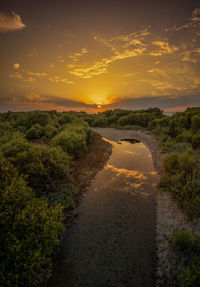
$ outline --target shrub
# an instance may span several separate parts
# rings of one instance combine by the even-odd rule
[[[26,133],[26,137],[28,140],[39,139],[41,138],[44,132],[42,128],[39,124],[36,124],[32,126],[31,127]]]
[[[169,174],[173,174],[176,173],[179,168],[179,155],[176,153],[171,153],[173,154],[169,154],[166,158],[164,162],[164,167],[165,171],[169,173]]]
[[[184,231],[179,231],[174,233],[172,237],[172,243],[174,247],[178,250],[182,252],[191,252],[192,249],[194,244],[194,240],[195,240],[193,235],[189,232],[186,230],[182,230]]]
[[[70,174],[71,158],[59,147],[53,147],[49,148],[45,146],[38,146],[30,144],[24,139],[19,138],[9,142],[2,146],[2,151],[4,155],[10,162],[18,171],[20,175],[24,175],[26,178],[29,186],[35,190],[39,194],[43,193],[47,193],[51,190],[55,188],[57,184],[63,182],[68,183],[71,179]]]
[[[0,197],[0,215],[1,219],[0,223],[1,235],[0,239],[1,253],[0,274],[1,286],[36,286],[38,278],[38,273],[44,265],[48,263],[54,249],[59,243],[59,238],[60,234],[63,230],[63,223],[62,207],[60,206],[49,207],[45,200],[36,198],[32,190],[28,187],[22,178],[14,178],[11,184],[7,186],[3,191],[1,188]]]
[[[97,127],[107,127],[108,125],[108,119],[105,117],[99,117],[92,122],[92,126]]]
[[[191,122],[191,127],[194,132],[198,132],[196,131],[200,130],[200,115],[194,115],[193,117],[192,115]]]
[[[183,273],[179,274],[178,279],[178,286],[181,287],[199,287],[200,285],[200,257],[195,257],[189,265],[184,271]]]
[[[79,133],[74,130],[66,129],[57,135],[52,139],[51,144],[54,146],[60,146],[63,150],[64,151],[69,154],[76,158],[83,154],[86,150],[86,135],[83,131],[83,133]]]
[[[200,148],[200,134],[196,134],[198,135],[194,135],[192,138],[192,147],[195,149]]]

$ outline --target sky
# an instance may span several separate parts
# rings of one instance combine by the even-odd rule
[[[0,6],[0,61],[1,65],[0,74],[0,112],[8,111],[49,110],[67,111],[72,110],[92,112],[97,112],[107,109],[121,108],[126,109],[140,109],[152,107],[158,107],[168,112],[182,111],[189,106],[200,106],[200,2],[196,0],[170,0],[166,1],[156,0],[151,1],[147,0],[59,0],[55,1],[33,0],[22,1],[2,0]]]

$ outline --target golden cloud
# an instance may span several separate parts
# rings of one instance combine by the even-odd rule
[[[101,60],[97,61],[93,64],[86,64],[82,65],[77,63],[66,65],[69,69],[69,73],[80,78],[88,79],[101,74],[107,73],[108,66],[112,63],[116,61],[139,56],[143,54],[146,49],[146,44],[142,42],[145,37],[150,34],[147,29],[143,29],[142,31],[129,34],[125,35],[121,35],[111,38],[113,39],[107,40],[103,39],[97,36],[93,38],[111,49],[113,54],[109,57],[103,58]],[[77,57],[80,54],[73,54],[72,56],[68,56],[74,61],[77,62]]]
[[[14,63],[16,64],[13,64],[14,69],[17,69],[21,66],[20,65],[19,63]]]
[[[16,72],[15,74],[10,74],[9,77],[11,78],[24,79],[23,75],[20,73]]]
[[[50,81],[56,83],[70,84],[74,84],[74,82],[67,79],[68,78],[63,78],[59,76],[53,76],[48,78],[49,80]]]
[[[14,12],[13,11],[11,15],[7,15],[1,12],[0,13],[0,32],[4,32],[15,31],[20,30],[26,27],[26,26],[22,21],[20,15],[19,15]]]
[[[28,72],[29,75],[39,77],[44,77],[48,75],[47,73],[43,72]]]
[[[150,52],[149,55],[154,56],[161,56],[166,54],[170,54],[179,50],[179,48],[178,47],[174,45],[170,45],[169,42],[165,41],[153,41],[152,43],[153,47],[153,51]]]

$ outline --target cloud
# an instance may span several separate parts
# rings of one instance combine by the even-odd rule
[[[14,12],[11,13],[11,15],[7,15],[1,12],[0,13],[0,32],[4,32],[15,31],[20,30],[26,27],[26,26],[22,21],[20,15],[19,15]]]
[[[7,96],[6,98],[1,98],[0,96],[0,110],[1,112],[10,110],[15,111],[25,111],[38,109],[41,110],[48,110],[55,109],[60,111],[69,110],[78,110],[76,111],[86,110],[94,113],[97,108],[97,105],[92,105],[83,103],[83,102],[71,100],[70,99],[49,95],[41,95],[37,92],[33,92],[33,91],[25,93],[22,97],[23,92],[19,91],[21,92],[16,92]]]
[[[102,74],[107,73],[107,69],[110,64],[118,60],[121,60],[134,57],[139,56],[144,52],[145,48],[141,48],[141,49],[138,48],[134,50],[129,50],[127,49],[122,52],[116,52],[115,55],[110,57],[101,59],[100,61],[96,61],[94,64],[90,65],[78,65],[73,68],[75,69],[69,70],[69,73],[81,78],[91,78],[94,76]]]
[[[13,64],[14,69],[17,69],[21,66],[20,65],[19,63],[14,63],[16,64]]]
[[[142,55],[146,49],[146,44],[142,41],[150,34],[148,29],[142,29],[141,31],[125,35],[120,35],[114,37],[109,40],[104,39],[97,36],[94,37],[94,40],[98,41],[111,49],[112,55],[109,57],[105,57],[100,60],[95,62],[92,64],[84,64],[82,65],[77,63],[77,57],[71,56],[72,59],[75,60],[74,63],[67,66],[69,69],[69,73],[80,78],[88,79],[101,74],[107,73],[109,67],[112,63],[117,61],[122,60],[129,58],[133,58]]]
[[[179,48],[178,47],[174,45],[170,45],[169,42],[165,41],[154,41],[152,42],[153,48],[152,50],[149,54],[149,55],[154,56],[161,56],[166,54],[170,54],[179,50]]]
[[[199,17],[200,15],[200,8],[195,8],[192,13],[192,17]]]
[[[65,78],[58,76],[52,76],[48,78],[49,80],[50,81],[56,83],[70,84],[74,84],[74,82],[69,80],[66,78]]]
[[[57,76],[51,75],[45,72],[30,72],[32,71],[27,72],[23,70],[21,73],[17,72],[9,75],[9,78],[16,79],[20,79],[24,81],[25,82],[35,82],[36,80],[36,78],[43,78],[48,80],[54,83],[69,84],[74,84],[74,82],[66,78],[61,76]],[[16,64],[14,65],[19,65],[17,64]]]
[[[44,77],[48,75],[47,73],[43,72],[28,72],[29,75],[37,77]]]
[[[192,33],[197,34],[199,37],[200,33],[200,30],[199,32],[200,26],[200,8],[195,8],[192,13],[192,16],[188,19],[187,20],[183,25],[175,25],[171,27],[165,29],[166,32],[173,31],[178,32],[176,31],[181,31],[185,30]]]
[[[78,62],[78,58],[86,54],[88,54],[88,50],[86,48],[82,48],[80,52],[74,53],[71,55],[67,57],[69,58],[76,62],[77,60]]]
[[[9,77],[12,78],[20,79],[24,79],[24,76],[20,73],[16,72],[15,74],[10,74]]]
[[[199,95],[197,94],[190,94],[188,95],[176,97],[170,96],[158,96],[152,97],[152,96],[137,98],[131,98],[130,94],[129,97],[124,97],[123,99],[119,99],[114,103],[107,106],[106,107],[106,108],[111,109],[117,108],[128,109],[134,109],[138,110],[139,109],[145,109],[151,107],[157,107],[162,109],[166,109],[173,108],[174,110],[175,111],[179,109],[179,107],[199,106]]]
[[[24,81],[27,82],[35,82],[36,80],[36,79],[32,77],[27,77],[29,78],[25,78]]]

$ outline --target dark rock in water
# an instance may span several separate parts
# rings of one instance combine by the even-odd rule
[[[128,139],[122,139],[119,141],[125,141],[129,142],[133,144],[135,143],[139,143],[141,141],[134,139],[130,139],[126,138]]]

